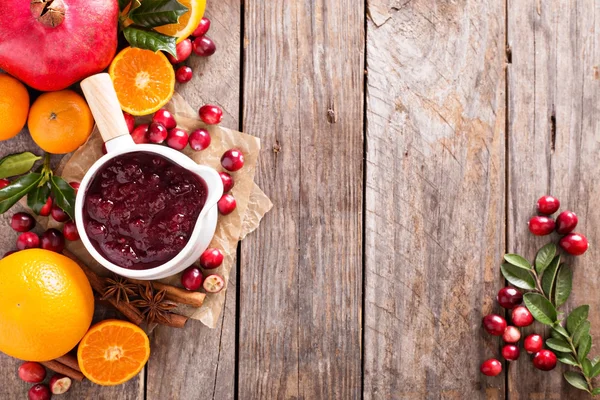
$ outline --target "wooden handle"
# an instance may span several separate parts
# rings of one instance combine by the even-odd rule
[[[93,115],[102,137],[105,142],[118,137],[129,134],[128,128],[123,115],[119,101],[109,74],[105,73],[100,73],[87,78],[81,82],[81,87]]]

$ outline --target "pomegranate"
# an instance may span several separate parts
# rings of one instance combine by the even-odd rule
[[[117,47],[118,17],[118,0],[4,0],[2,6],[2,21],[0,25],[0,68],[32,87],[42,91],[52,91],[61,90],[84,78],[105,69],[114,57]]]

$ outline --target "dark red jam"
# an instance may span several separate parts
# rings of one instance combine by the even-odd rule
[[[97,251],[114,264],[129,269],[151,269],[174,258],[186,245],[207,198],[207,188],[205,182],[199,176],[156,154],[144,152],[134,152],[115,157],[100,168],[90,185],[86,194],[83,212],[86,233]]]

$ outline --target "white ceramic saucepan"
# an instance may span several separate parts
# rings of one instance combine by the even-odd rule
[[[180,272],[192,264],[208,246],[215,232],[218,214],[216,205],[223,193],[223,185],[220,177],[214,169],[199,165],[182,153],[165,146],[150,144],[135,144],[130,135],[115,91],[109,75],[104,73],[92,76],[82,81],[81,86],[106,146],[107,154],[102,157],[88,170],[80,184],[76,199],[75,218],[80,237],[85,247],[95,260],[114,273],[130,278],[145,280],[164,278]],[[118,156],[132,152],[145,152],[159,155],[196,174],[205,181],[208,191],[206,202],[197,219],[195,226],[185,247],[173,258],[163,264],[153,268],[144,270],[127,269],[113,263],[97,251],[86,233],[83,214],[84,202],[88,189],[99,169],[110,160]]]

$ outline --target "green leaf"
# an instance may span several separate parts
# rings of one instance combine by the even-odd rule
[[[36,155],[29,152],[22,152],[24,153],[13,154],[3,157],[0,161],[0,179],[24,174],[30,171],[33,166],[37,160],[42,158]]]
[[[535,266],[537,273],[541,276],[546,268],[549,266],[556,254],[557,249],[555,243],[549,243],[542,247],[538,252],[536,256],[535,262]]]
[[[136,24],[146,28],[152,28],[165,25],[177,23],[181,15],[185,14],[189,9],[175,0],[144,0],[139,7],[133,10],[129,14],[129,18]]]
[[[75,191],[65,180],[60,177],[56,176],[52,176],[51,181],[51,186],[55,204],[68,214],[71,219],[74,220],[75,192]]]
[[[0,214],[4,213],[31,190],[37,186],[42,179],[42,175],[38,173],[30,173],[19,178],[11,184],[0,190]]]
[[[573,335],[573,342],[575,346],[579,346],[579,345],[581,341],[584,337],[589,336],[590,328],[590,323],[589,321],[585,321],[581,324],[580,324],[578,328]]]
[[[591,361],[587,358],[586,358],[582,360],[582,368],[583,372],[586,377],[590,377],[590,376],[592,369],[592,365]]]
[[[164,35],[157,32],[132,26],[129,26],[123,30],[124,36],[131,46],[144,49],[151,50],[156,52],[162,50],[176,57],[176,38]]]
[[[542,277],[542,288],[547,297],[550,298],[554,285],[556,276],[560,263],[560,255],[556,255],[544,273]]]
[[[570,384],[576,388],[586,391],[588,391],[588,388],[587,383],[584,377],[580,374],[576,373],[572,371],[568,371],[564,373],[564,377]]]
[[[582,362],[587,356],[588,355],[592,345],[592,339],[590,335],[589,334],[582,337],[577,347],[577,352],[579,361]]]
[[[27,195],[27,203],[28,207],[32,209],[35,213],[39,215],[42,207],[46,204],[47,200],[50,195],[50,187],[48,183],[45,183],[40,186],[39,185],[32,189]]]
[[[593,378],[598,377],[596,376],[600,375],[600,362],[594,362],[593,365],[592,369],[590,373],[590,377]]]
[[[571,268],[567,265],[563,264],[560,268],[556,277],[555,292],[555,304],[557,308],[564,304],[568,298],[571,292],[572,288],[572,272]]]
[[[505,260],[512,265],[516,266],[520,268],[528,270],[532,269],[531,265],[526,259],[521,256],[517,254],[505,254],[504,257]]]
[[[532,290],[535,289],[535,281],[533,277],[530,272],[522,268],[513,265],[508,263],[504,263],[501,267],[501,271],[506,280],[515,286],[522,289]]]
[[[566,325],[567,330],[572,336],[578,328],[580,324],[587,320],[589,312],[589,305],[583,305],[578,307],[571,311],[571,312],[567,318]]]
[[[553,325],[553,329],[552,332],[556,332],[565,338],[570,338],[569,334],[568,333],[564,327],[558,323],[557,323]]]
[[[600,394],[600,387],[598,388],[593,389],[593,391],[591,393],[594,395],[596,395]]]
[[[557,351],[567,353],[571,352],[571,348],[569,344],[565,341],[560,339],[552,338],[546,340],[546,345],[550,348]]]
[[[579,364],[572,354],[568,353],[569,354],[565,353],[560,352],[556,353],[557,359],[561,362],[568,365],[575,366],[579,366]]]
[[[546,325],[553,325],[557,320],[557,312],[555,308],[545,297],[538,293],[527,293],[523,296],[525,304],[536,320]]]

